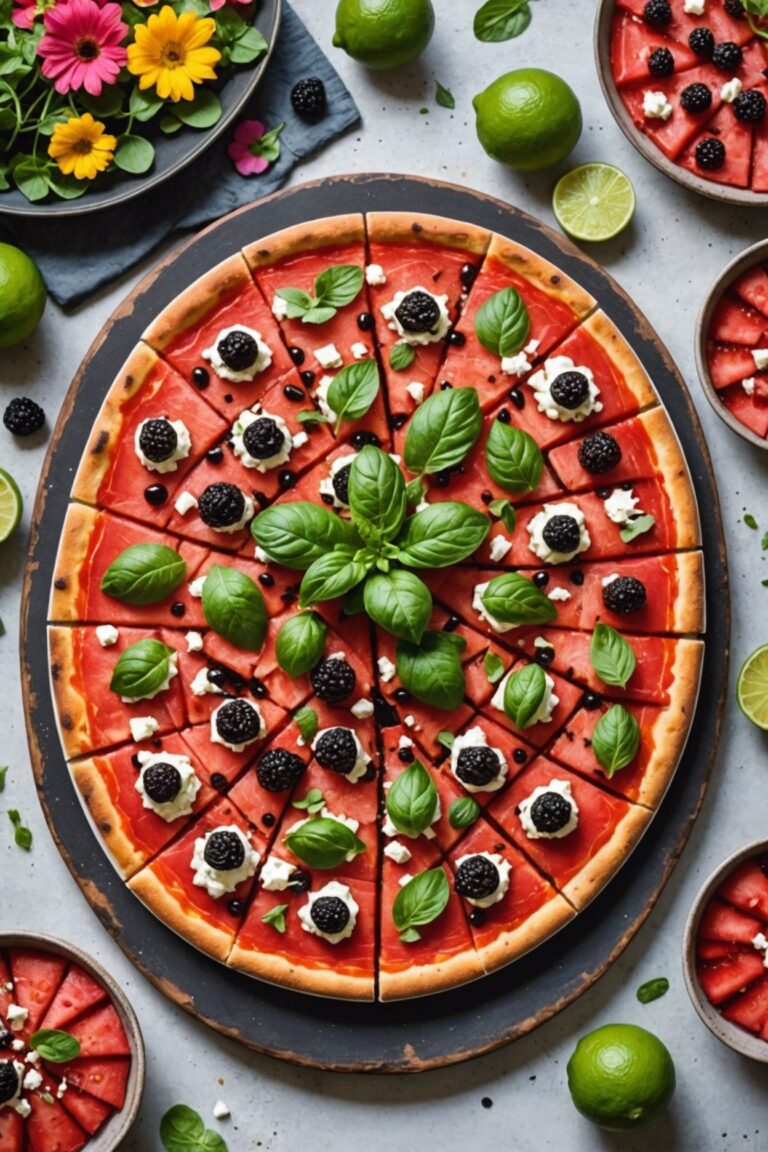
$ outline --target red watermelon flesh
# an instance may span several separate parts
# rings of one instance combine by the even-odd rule
[[[268,749],[261,748],[251,766],[247,768],[228,793],[228,798],[243,814],[251,824],[266,828],[265,816],[270,815],[276,820],[281,817],[292,795],[292,792],[270,793],[260,785],[255,766]],[[299,731],[295,725],[289,724],[269,743],[269,749],[282,749],[293,755],[297,755],[307,765],[311,757],[311,752],[307,747],[298,743]],[[301,795],[306,791],[303,777],[296,786]]]
[[[89,1135],[93,1135],[100,1129],[113,1113],[113,1107],[75,1088],[70,1082],[63,1096],[61,1102],[66,1110]]]
[[[707,343],[707,361],[710,374],[715,388],[719,390],[755,375],[756,369],[755,362],[751,352],[742,346],[729,346]]]
[[[88,1135],[72,1117],[59,1101],[54,1099],[50,1104],[34,1093],[30,1093],[27,1098],[31,1108],[31,1112],[24,1122],[29,1152],[78,1152],[88,1141]]]
[[[696,956],[698,960],[705,961],[717,960],[751,951],[751,945],[730,943],[721,941],[698,940],[696,946]]]
[[[7,964],[1,952],[0,954],[0,1019],[5,1020],[9,1005],[14,1002],[13,990],[7,987],[11,982],[11,975],[10,968]],[[4,1114],[0,1111],[0,1115]]]
[[[724,1017],[754,1033],[759,1035],[764,1025],[768,1020],[768,973],[749,989],[724,1008],[723,1013]]]
[[[676,73],[696,66],[698,59],[688,47],[651,28],[644,22],[624,13],[617,13],[613,23],[611,53],[611,68],[617,87],[644,79],[648,85],[655,82],[648,69],[648,57],[657,49],[664,48],[672,53]]]
[[[708,339],[722,343],[742,345],[753,347],[765,342],[766,332],[766,317],[761,313],[726,295],[721,298],[714,311],[708,333]]]
[[[210,720],[182,729],[183,742],[191,749],[193,763],[201,766],[201,779],[208,782],[216,772],[230,782],[266,748],[268,743],[284,728],[287,718],[285,712],[267,700],[252,701],[258,706],[266,732],[263,737],[246,746],[242,752],[237,752],[211,740],[211,729]],[[217,695],[204,698],[219,704],[223,703],[223,697]]]
[[[596,724],[607,709],[607,705],[594,711],[582,707],[569,719],[563,731],[548,751],[551,757],[583,775],[632,800],[643,799],[645,772],[656,750],[652,729],[658,719],[660,710],[655,706],[642,706],[628,701],[624,706],[635,717],[640,727],[640,746],[637,754],[631,763],[608,780],[598,762],[592,749],[591,740]]]
[[[717,895],[726,900],[749,915],[756,915],[768,922],[768,878],[757,863],[751,859],[738,866],[718,888]]]
[[[755,951],[718,961],[700,964],[697,968],[698,979],[706,996],[714,1005],[718,1005],[746,988],[765,973],[762,956]]]
[[[756,310],[760,311],[764,316],[768,317],[768,274],[763,265],[759,264],[743,274],[731,285],[730,290]]]
[[[704,131],[722,104],[721,91],[723,76],[710,63],[667,78],[652,77],[652,83],[647,82],[620,90],[621,97],[636,126],[670,159],[676,159],[691,141]],[[681,106],[680,97],[683,90],[693,83],[704,83],[712,93],[711,107],[703,113],[689,113]],[[673,109],[668,119],[650,118],[644,112],[644,95],[649,90],[662,92]],[[733,117],[732,111],[728,109],[729,115]]]
[[[43,1020],[41,1026],[47,1029],[65,1029],[76,1018],[108,997],[107,992],[98,982],[80,967],[72,964]]]
[[[553,449],[549,455],[550,466],[568,491],[615,485],[632,480],[655,477],[658,470],[658,461],[651,437],[646,429],[645,415],[641,414],[621,421],[604,429],[616,440],[622,456],[616,467],[596,477],[585,470],[579,461],[578,453],[585,436],[572,440]]]
[[[130,1046],[118,1013],[111,1003],[106,1005],[95,1007],[80,1019],[72,1024],[68,1030],[80,1043],[82,1057],[126,1056],[130,1054]]]
[[[731,107],[726,104],[715,116],[700,133],[691,139],[689,145],[678,160],[679,164],[701,178],[740,188],[749,187],[752,149],[753,128],[752,124],[745,124],[736,118]],[[702,168],[696,161],[695,150],[699,141],[711,136],[716,138],[725,146],[725,161],[722,167],[713,171]]]
[[[730,412],[742,423],[758,436],[765,437],[768,433],[768,404],[754,395],[749,396],[740,385],[735,385],[721,391],[721,399]]]
[[[751,945],[755,935],[762,931],[763,926],[760,920],[744,914],[713,898],[708,904],[702,916],[698,931],[699,938],[703,939]]]
[[[0,1111],[0,1152],[22,1152],[25,1134],[23,1118],[10,1108],[5,1108]]]
[[[130,1059],[115,1057],[101,1059],[82,1057],[69,1063],[56,1065],[56,1072],[66,1078],[68,1085],[80,1091],[70,1094],[75,1097],[82,1094],[108,1105],[119,1111],[124,1106],[127,1083],[131,1065]],[[70,1091],[64,1094],[64,1102],[69,1107]]]
[[[667,35],[687,45],[689,33],[695,28],[704,24],[712,30],[717,42],[729,40],[741,45],[749,41],[754,34],[746,21],[732,18],[719,3],[713,2],[707,3],[705,17],[699,17],[684,12],[683,0],[672,0],[673,19],[666,30]],[[617,0],[617,9],[622,9],[642,20],[646,0]]]
[[[751,186],[753,192],[762,193],[768,191],[768,125],[764,121],[755,126],[753,146]]]
[[[29,1014],[24,1024],[23,1033],[27,1035],[37,1030],[63,980],[68,962],[63,958],[49,953],[11,949],[9,955],[14,988],[13,992],[14,1002],[27,1010]]]

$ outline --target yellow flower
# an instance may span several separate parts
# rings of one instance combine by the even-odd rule
[[[61,172],[67,175],[74,174],[74,178],[92,180],[109,166],[113,158],[117,141],[114,135],[105,134],[105,123],[95,120],[90,113],[84,113],[81,117],[71,118],[64,123],[59,123],[55,126],[47,152],[56,162]]]
[[[176,102],[195,98],[193,85],[217,78],[212,66],[218,62],[221,55],[218,50],[207,45],[215,31],[215,21],[210,18],[201,18],[189,10],[178,15],[170,6],[164,5],[158,14],[151,15],[146,24],[136,25],[134,30],[135,42],[128,46],[128,70],[139,77],[139,89],[155,87],[158,97]]]

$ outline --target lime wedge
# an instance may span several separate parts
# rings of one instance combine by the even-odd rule
[[[7,472],[0,468],[0,544],[8,539],[19,523],[22,515],[23,506],[22,497],[18,487],[14,480]]]
[[[585,241],[603,241],[614,237],[624,229],[632,218],[635,207],[635,197],[633,187],[627,176],[614,166],[602,163],[588,163],[580,166],[565,174],[555,186],[552,203],[553,211],[562,229],[573,238]]]
[[[736,691],[738,704],[743,713],[756,725],[763,729],[768,729],[768,643],[754,651],[746,660],[739,674]]]

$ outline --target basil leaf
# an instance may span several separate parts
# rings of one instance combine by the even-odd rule
[[[56,1029],[41,1029],[32,1034],[29,1040],[29,1047],[37,1051],[43,1059],[55,1063],[63,1063],[75,1059],[80,1055],[81,1045],[78,1039],[65,1031]]]
[[[633,649],[623,636],[610,626],[599,621],[595,626],[590,647],[590,660],[597,675],[606,684],[625,687],[636,669],[636,659]]]
[[[344,861],[366,851],[366,846],[348,826],[337,820],[327,817],[321,817],[307,821],[299,828],[283,837],[283,842],[290,851],[311,868],[326,870],[339,867]]]
[[[393,904],[391,916],[403,942],[413,942],[421,937],[415,928],[431,923],[441,915],[448,903],[450,896],[450,886],[444,870],[440,867],[435,868],[418,874],[402,887]]]
[[[436,103],[440,106],[449,109],[455,109],[456,104],[455,99],[452,93],[438,81],[436,84],[436,91],[435,95]]]
[[[529,25],[531,16],[528,0],[487,0],[477,12],[474,21],[474,33],[477,39],[486,42],[502,42],[519,36]]]
[[[474,553],[484,541],[490,530],[490,522],[485,514],[459,502],[448,501],[437,503],[407,519],[397,543],[400,561],[409,566],[419,568],[441,568],[457,563]]]
[[[420,761],[416,760],[397,777],[386,793],[386,811],[398,831],[414,839],[432,825],[438,805],[438,792],[431,775]]]
[[[310,410],[301,410],[296,415],[296,419],[300,424],[309,426],[329,423],[329,418],[323,413],[312,409]]]
[[[517,573],[506,573],[492,578],[482,595],[482,604],[494,619],[515,625],[536,624],[546,623],[554,619],[557,614],[555,606],[541,590],[525,577]]]
[[[31,849],[33,838],[31,830],[22,823],[22,819],[19,811],[11,808],[8,812],[8,817],[14,828],[14,839],[16,845],[26,851],[30,851]]]
[[[325,805],[325,800],[324,795],[320,789],[315,788],[311,788],[302,800],[296,800],[292,801],[292,807],[300,810],[304,810],[311,814],[314,814],[322,810]],[[301,711],[312,711],[310,708]],[[314,733],[310,739],[314,737]]]
[[[525,345],[530,329],[530,320],[526,306],[516,289],[510,286],[495,293],[486,300],[477,311],[474,322],[475,331],[481,344],[488,350],[503,358],[514,355]]]
[[[165,1113],[160,1122],[160,1136],[165,1152],[228,1152],[226,1143],[220,1135],[210,1130],[205,1129],[203,1121],[197,1112],[185,1105],[180,1104],[174,1106]]]
[[[157,639],[145,638],[131,645],[122,652],[117,661],[112,674],[110,685],[112,691],[129,700],[148,698],[157,693],[169,679],[171,667],[171,659],[175,654],[173,649]]]
[[[387,453],[372,445],[366,445],[356,456],[351,466],[348,489],[352,519],[360,534],[368,542],[380,543],[393,539],[399,531],[406,514],[406,497],[404,477],[400,469]]]
[[[406,485],[406,496],[407,506],[409,510],[415,508],[418,504],[422,502],[426,494],[426,489],[424,483],[420,477],[416,477]]]
[[[416,352],[413,346],[404,342],[398,342],[391,348],[389,358],[389,364],[393,371],[403,371],[410,367],[415,360]]]
[[[340,543],[354,547],[358,542],[357,536],[350,523],[324,507],[308,502],[298,501],[274,505],[260,513],[251,523],[251,532],[256,541],[272,560],[292,569],[306,570],[315,561],[324,556]]]
[[[310,745],[318,729],[318,719],[317,712],[312,708],[304,705],[293,714],[293,719],[300,731],[301,738],[306,746]]]
[[[396,670],[403,687],[422,702],[446,710],[455,710],[462,703],[465,692],[465,679],[461,661],[461,653],[466,646],[466,640],[452,633],[425,631],[418,646],[403,640],[398,641],[396,652]]]
[[[504,423],[497,419],[492,423],[485,447],[485,458],[488,471],[493,481],[506,490],[515,493],[523,493],[535,490],[540,483],[544,463],[543,456],[535,440],[527,433],[509,424]]]
[[[476,442],[481,432],[483,420],[477,392],[474,388],[463,387],[436,392],[417,408],[411,420],[406,438],[404,452],[405,464],[411,472],[432,474],[460,463]]]
[[[449,807],[448,817],[450,825],[455,829],[464,829],[470,827],[479,818],[481,810],[477,801],[471,795],[455,799]]]
[[[213,564],[204,580],[202,592],[202,609],[206,622],[217,633],[239,649],[256,652],[263,646],[266,633],[268,617],[263,594],[252,578],[236,569]]]
[[[338,432],[343,420],[352,420],[360,418],[368,412],[379,391],[380,384],[378,368],[374,359],[366,359],[351,364],[343,368],[337,373],[328,389],[327,401],[329,406],[337,416],[336,431]]]
[[[638,721],[621,705],[614,703],[599,720],[594,730],[592,738],[592,747],[595,755],[607,778],[611,779],[615,773],[628,765],[636,757],[639,747],[640,735]]]
[[[518,730],[523,730],[530,726],[545,697],[547,689],[545,673],[541,666],[531,662],[518,671],[512,673],[506,683],[504,693],[504,711]]]
[[[354,300],[359,294],[363,285],[364,275],[363,269],[356,265],[340,264],[330,266],[321,272],[314,281],[314,291],[318,304],[336,309],[346,306]]]
[[[315,305],[305,311],[302,317],[302,322],[308,324],[314,324],[319,325],[327,322],[336,315],[336,309],[332,307]]]
[[[454,734],[448,731],[440,731],[436,738],[436,742],[448,750],[451,750],[455,742],[456,738]]]
[[[651,1002],[666,994],[669,988],[669,980],[664,977],[652,979],[644,983],[638,988],[636,993],[638,1001],[644,1004]]]
[[[313,305],[313,298],[307,293],[298,289],[288,287],[276,289],[275,295],[287,304],[286,314],[289,319],[297,319],[302,317]]]
[[[386,573],[375,573],[369,576],[364,585],[364,601],[365,611],[374,622],[396,637],[418,644],[429,622],[432,612],[432,598],[428,586],[414,574],[398,568]]]
[[[126,604],[139,606],[157,603],[171,594],[184,580],[187,568],[185,560],[169,546],[152,543],[143,543],[130,546],[123,550],[108,567],[102,578],[101,589],[104,593]]]
[[[630,542],[639,536],[651,530],[655,525],[656,521],[654,516],[648,514],[636,517],[628,522],[620,531],[620,537],[623,542]]]
[[[506,499],[501,499],[493,501],[489,506],[490,513],[499,518],[504,526],[510,533],[515,531],[516,525],[516,508]]]
[[[276,655],[279,666],[290,676],[297,677],[306,674],[319,660],[324,652],[327,632],[327,623],[315,612],[303,612],[287,619],[281,627],[276,640]]]
[[[485,653],[483,660],[484,669],[489,683],[495,684],[502,679],[505,669],[504,661],[494,652],[490,650]]]
[[[361,583],[345,594],[342,600],[342,611],[343,615],[348,617],[358,615],[364,612],[364,585]]]
[[[263,914],[261,918],[262,922],[270,925],[283,935],[286,930],[286,925],[285,914],[289,907],[289,904],[277,904]]]
[[[361,581],[366,576],[367,568],[365,564],[352,559],[352,554],[346,551],[335,551],[326,554],[313,562],[303,577],[300,588],[300,607],[305,608],[313,604],[342,596]]]

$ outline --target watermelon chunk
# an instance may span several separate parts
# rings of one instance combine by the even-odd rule
[[[758,919],[744,914],[716,900],[712,900],[707,906],[699,924],[698,936],[702,939],[740,943],[751,945],[755,935],[764,927]]]
[[[57,1099],[49,1103],[31,1092],[27,1097],[31,1111],[25,1122],[28,1152],[78,1152],[88,1142],[88,1135],[72,1117]]]
[[[740,188],[749,187],[751,165],[753,126],[737,119],[729,105],[725,105],[690,141],[689,145],[678,161],[680,165],[703,179]],[[699,140],[714,136],[725,146],[725,160],[723,166],[715,170],[707,170],[700,167],[696,161],[695,150]]]
[[[740,383],[744,379],[752,376],[755,372],[755,362],[751,352],[742,346],[727,346],[719,344],[707,344],[707,358],[710,375],[715,388],[719,390],[736,383]]]
[[[768,404],[761,400],[757,394],[758,390],[756,381],[755,394],[751,396],[746,393],[740,384],[733,385],[720,393],[721,400],[728,409],[737,419],[758,436],[765,437],[768,433]]]
[[[720,1004],[752,983],[765,973],[762,956],[756,951],[730,958],[700,965],[697,969],[699,981],[708,999],[715,1005]]]
[[[731,285],[731,291],[754,308],[768,317],[768,272],[759,264],[742,275]]]
[[[751,946],[721,941],[713,941],[699,940],[696,945],[696,953],[697,959],[704,961],[721,959],[741,953],[750,951]]]
[[[652,85],[646,82],[621,90],[620,95],[635,124],[670,159],[674,160],[681,155],[691,141],[702,133],[717,112],[722,102],[720,92],[722,85],[722,77],[711,64],[704,65],[666,78],[653,77]],[[689,113],[680,105],[681,92],[692,83],[704,83],[712,93],[712,103],[710,109],[702,113]],[[666,121],[658,118],[649,118],[644,111],[644,97],[647,90],[662,92],[673,109],[672,113]],[[732,111],[728,109],[730,116],[734,119]]]
[[[763,1026],[768,1020],[768,973],[759,980],[746,992],[724,1008],[723,1013],[725,1018],[739,1025],[756,1034],[760,1033]]]
[[[74,1088],[70,1085],[62,1097],[62,1105],[89,1135],[94,1135],[103,1125],[113,1112],[112,1106]]]
[[[728,296],[723,296],[716,306],[709,329],[708,338],[718,342],[756,347],[765,340],[766,318],[759,312]]]
[[[3,1108],[0,1112],[0,1152],[22,1152],[24,1138],[24,1126],[22,1118],[14,1111],[8,1108]]]
[[[29,1014],[25,1024],[25,1031],[31,1033],[37,1030],[63,980],[68,961],[61,957],[42,952],[11,950],[10,957],[15,1003],[28,1010]]]
[[[57,1073],[66,1078],[68,1084],[117,1110],[122,1109],[125,1099],[126,1087],[132,1061],[125,1058],[94,1059],[81,1057],[68,1063],[57,1065]],[[67,1093],[63,1099],[69,1104]]]
[[[119,1017],[111,1003],[101,1007],[95,1008],[69,1028],[69,1032],[80,1041],[82,1057],[126,1056],[130,1054],[130,1049],[126,1035]]]
[[[100,984],[80,967],[73,965],[68,972],[43,1020],[42,1027],[49,1029],[63,1029],[86,1010],[107,999],[109,995]]]
[[[757,915],[768,922],[768,879],[756,862],[749,860],[736,867],[718,889],[716,894],[750,915]]]
[[[675,63],[675,71],[680,71],[694,67],[699,61],[693,52],[685,45],[655,31],[642,21],[625,14],[618,14],[614,22],[612,31],[611,66],[615,82],[618,86],[644,80],[648,83],[654,83],[648,68],[648,58],[656,49],[665,48],[671,52]]]

